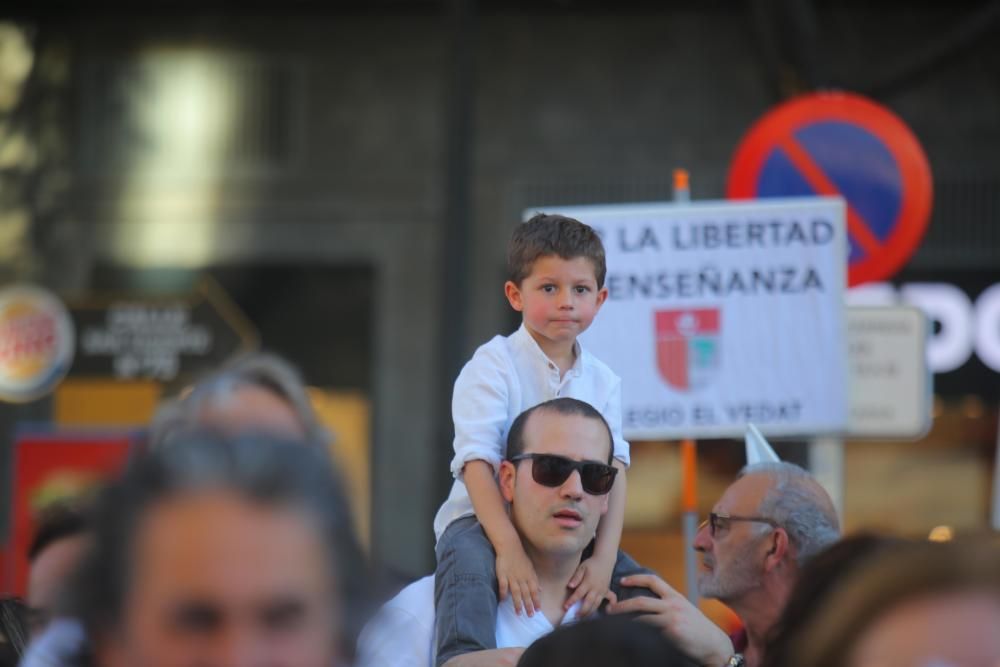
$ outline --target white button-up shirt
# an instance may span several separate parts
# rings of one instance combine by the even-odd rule
[[[434,576],[430,575],[412,583],[386,604],[364,628],[358,642],[358,667],[432,667],[434,663],[435,637],[434,588]],[[525,613],[515,614],[511,596],[497,606],[496,644],[498,648],[526,647],[539,638],[555,629],[543,613],[537,611],[531,618]],[[579,601],[566,612],[560,623],[564,624],[576,621],[580,605]]]
[[[515,418],[524,411],[540,403],[559,397],[570,397],[589,403],[602,414],[610,426],[614,440],[613,455],[625,465],[629,465],[629,444],[621,435],[621,380],[602,362],[575,343],[576,357],[573,367],[562,376],[557,365],[544,353],[523,325],[509,337],[497,336],[479,348],[461,372],[455,383],[452,404],[455,431],[454,456],[450,466],[455,480],[448,498],[437,513],[433,523],[437,540],[454,519],[475,514],[462,476],[464,465],[470,460],[483,460],[490,464],[496,473],[505,455],[507,434]]]

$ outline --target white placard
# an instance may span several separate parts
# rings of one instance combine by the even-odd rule
[[[850,407],[849,436],[863,438],[918,438],[925,434],[930,425],[932,381],[927,361],[927,341],[929,333],[927,316],[915,307],[848,307],[847,315],[850,379]]]
[[[589,330],[580,338],[584,345],[623,378],[623,430],[631,439],[742,437],[747,422],[755,422],[766,435],[809,435],[843,433],[848,425],[847,354],[843,308],[847,251],[844,201],[836,196],[732,202],[624,205],[532,209],[571,216],[599,230],[607,252],[609,298]]]

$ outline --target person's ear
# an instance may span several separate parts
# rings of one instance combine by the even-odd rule
[[[765,555],[764,564],[765,571],[770,571],[781,565],[789,554],[791,548],[788,535],[784,528],[776,527],[771,532],[768,551]]]
[[[504,286],[505,295],[509,303],[514,310],[519,312],[523,311],[523,302],[520,288],[512,281],[507,281]]]
[[[606,300],[609,292],[607,287],[602,287],[597,293],[597,300],[596,302],[598,310]]]
[[[514,464],[506,460],[501,462],[498,477],[498,481],[501,493],[505,501],[509,503],[513,501],[516,472],[516,468]]]

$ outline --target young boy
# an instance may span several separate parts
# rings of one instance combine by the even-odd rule
[[[565,608],[581,601],[581,617],[595,610],[607,595],[612,578],[645,571],[618,549],[622,528],[626,490],[624,468],[629,464],[629,445],[621,436],[620,379],[604,364],[582,349],[576,337],[588,328],[607,297],[605,256],[602,242],[592,228],[565,216],[538,214],[515,230],[508,247],[505,293],[510,305],[523,316],[522,326],[509,337],[498,336],[478,349],[456,380],[453,397],[456,454],[450,467],[456,479],[450,494],[434,518],[437,560],[435,599],[437,619],[437,666],[460,654],[495,647],[497,601],[510,595],[516,611],[533,615],[539,606],[537,576],[509,519],[495,476],[505,453],[506,436],[512,421],[523,411],[551,398],[566,396],[586,401],[599,410],[613,429],[614,466],[620,471],[610,493],[608,513],[600,521],[592,555],[583,561],[569,584],[575,589]]]

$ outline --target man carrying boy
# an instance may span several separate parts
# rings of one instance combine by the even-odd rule
[[[606,422],[592,406],[571,398],[558,398],[530,408],[515,420],[509,431],[506,459],[500,465],[499,488],[504,500],[510,504],[510,520],[539,579],[539,604],[533,617],[515,613],[512,600],[508,598],[495,609],[496,622],[491,630],[497,648],[471,651],[451,658],[446,667],[469,667],[514,665],[524,648],[562,624],[578,620],[581,602],[566,610],[565,603],[573,593],[567,585],[574,574],[602,516],[607,512],[609,495],[618,475],[612,464],[612,435]],[[358,667],[430,667],[434,645],[433,576],[413,582],[383,608],[361,635]],[[614,588],[622,599],[651,593],[643,588]]]
[[[478,349],[457,378],[453,396],[456,453],[450,467],[456,479],[451,492],[435,518],[437,562],[435,593],[437,621],[437,666],[468,652],[494,648],[497,602],[511,596],[515,612],[532,616],[540,606],[539,579],[507,512],[497,481],[509,428],[520,412],[556,397],[572,397],[593,405],[609,423],[613,438],[613,465],[620,471],[609,497],[609,506],[597,529],[591,556],[582,561],[567,585],[573,592],[565,601],[565,610],[580,600],[583,617],[595,610],[608,594],[612,578],[642,571],[637,564],[618,550],[622,527],[626,489],[624,470],[629,462],[629,445],[621,436],[620,380],[607,366],[582,349],[576,337],[588,328],[607,297],[605,256],[602,242],[592,228],[565,216],[539,214],[516,229],[508,246],[505,294],[512,307],[523,314],[523,325],[509,337],[498,336]]]

